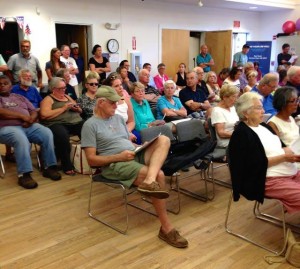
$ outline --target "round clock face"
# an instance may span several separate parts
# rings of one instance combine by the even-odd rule
[[[107,48],[110,53],[114,53],[118,52],[119,48],[119,44],[117,40],[115,39],[111,39],[109,40],[108,40],[107,44]]]

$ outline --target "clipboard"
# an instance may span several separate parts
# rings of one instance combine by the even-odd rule
[[[144,144],[135,148],[134,152],[137,153],[141,151],[151,145],[161,134],[160,132],[158,135],[149,141],[144,143]]]

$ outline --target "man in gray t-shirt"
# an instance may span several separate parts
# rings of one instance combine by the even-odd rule
[[[161,228],[159,232],[159,238],[165,241],[172,246],[183,248],[188,246],[187,240],[181,236],[172,226],[168,217],[166,209],[165,200],[170,194],[164,189],[165,183],[165,177],[161,169],[169,151],[170,141],[166,136],[161,135],[152,143],[142,151],[135,153],[135,146],[129,139],[129,134],[124,119],[120,116],[115,114],[117,103],[121,98],[114,89],[108,86],[102,86],[97,90],[96,95],[97,99],[94,110],[94,116],[85,122],[82,129],[81,144],[85,151],[88,162],[91,166],[100,166],[103,168],[102,175],[109,179],[122,181],[125,186],[130,187],[132,184],[138,186],[138,191],[145,195],[150,196],[161,223]]]

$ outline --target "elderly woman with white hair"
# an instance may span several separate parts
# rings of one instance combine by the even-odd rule
[[[295,163],[300,161],[300,156],[293,153],[290,148],[284,147],[279,138],[268,125],[262,123],[264,111],[261,101],[262,97],[258,93],[248,92],[240,97],[236,104],[236,108],[240,121],[232,135],[230,141],[228,148],[229,166],[231,174],[234,199],[237,202],[242,194],[247,200],[256,200],[262,203],[265,197],[279,199],[289,213],[300,211],[300,174]]]
[[[187,112],[183,105],[182,104],[179,98],[174,96],[175,91],[176,89],[176,85],[174,81],[172,80],[167,80],[164,84],[164,95],[159,98],[157,104],[157,119],[162,120],[160,119],[165,119],[165,121],[168,121],[187,117]]]

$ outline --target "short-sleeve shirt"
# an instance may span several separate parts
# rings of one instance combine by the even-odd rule
[[[40,103],[42,100],[42,98],[39,93],[35,87],[31,86],[26,90],[22,89],[20,86],[20,84],[18,84],[12,87],[11,93],[13,93],[21,95],[28,99],[33,105],[35,108],[39,108],[40,107]]]
[[[239,120],[235,107],[230,107],[230,111],[226,109],[217,106],[213,108],[211,116],[211,121],[212,125],[214,125],[218,123],[224,123],[224,127],[225,131],[229,131],[230,132],[234,130],[234,126]],[[220,138],[216,131],[217,139],[217,145],[220,147],[227,147],[230,139],[228,138]]]
[[[107,58],[105,57],[103,57],[103,62],[101,63],[97,62],[94,57],[91,57],[89,60],[88,64],[94,64],[95,66],[95,68],[106,68],[106,64],[109,62]],[[101,82],[106,79],[106,72],[99,74],[100,76],[100,82]]]
[[[157,119],[159,120],[163,119],[164,115],[163,116],[162,110],[166,108],[169,109],[173,109],[180,110],[183,106],[179,98],[173,96],[172,99],[174,100],[174,104],[170,103],[165,96],[161,96],[158,100],[157,105]]]
[[[76,100],[80,107],[81,107],[82,111],[81,116],[83,120],[86,120],[93,116],[93,113],[96,102],[96,98],[92,99],[85,94],[81,94],[83,95]]]
[[[136,148],[129,139],[129,133],[127,129],[126,124],[123,118],[119,115],[115,115],[107,119],[103,119],[93,116],[86,121],[83,126],[81,134],[81,144],[82,148],[96,148],[97,155],[107,156],[117,154],[125,150],[133,150]]]
[[[0,66],[5,65],[7,65],[4,59],[0,53]],[[4,73],[0,72],[0,75]]]
[[[34,55],[30,54],[28,58],[25,58],[22,53],[19,53],[12,55],[9,59],[7,64],[8,68],[12,72],[13,76],[13,83],[15,84],[19,82],[19,71],[22,69],[29,69],[33,75],[32,80],[35,84],[38,80],[38,75],[37,77],[38,72],[41,72],[41,69],[39,61]]]
[[[76,70],[78,67],[74,58],[70,57],[67,58],[67,59],[62,56],[60,56],[60,61],[64,63],[67,69],[73,68],[73,66]],[[69,84],[72,86],[74,86],[78,85],[78,81],[76,75],[72,75],[70,74],[71,79],[70,80]]]
[[[274,115],[278,112],[277,111],[273,106],[273,94],[275,93],[272,93],[267,96],[265,96],[261,95],[257,87],[258,86],[254,86],[251,91],[251,92],[255,92],[259,94],[263,97],[262,104],[266,114],[270,114]]]
[[[148,128],[148,124],[154,121],[155,121],[155,119],[150,107],[150,106],[147,100],[143,100],[142,104],[139,104],[132,98],[130,99],[133,107],[135,122],[135,128],[138,132],[139,131],[143,129]]]
[[[237,66],[244,66],[248,61],[248,56],[245,54],[241,52],[238,52],[234,54],[233,61],[236,62]]]
[[[208,52],[204,57],[201,53],[197,56],[196,63],[197,61],[197,65],[204,63],[209,63],[212,58],[212,57]],[[204,73],[205,72],[209,72],[211,69],[211,67],[209,66],[205,66],[207,67],[203,68]]]
[[[0,108],[8,109],[11,111],[20,113],[28,116],[37,109],[32,105],[28,99],[23,96],[16,94],[12,93],[8,96],[0,96]],[[10,126],[21,126],[23,123],[23,121],[19,119],[7,119],[5,120],[1,119],[0,122],[0,129],[1,127]]]
[[[194,112],[194,111],[189,108],[185,103],[190,100],[192,100],[196,102],[202,103],[207,100],[206,94],[203,90],[198,84],[196,87],[196,91],[193,91],[190,87],[186,87],[179,92],[179,97],[181,102],[186,109],[188,115]]]

